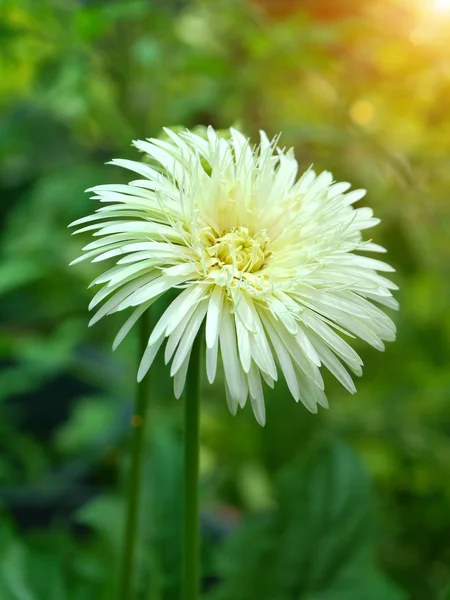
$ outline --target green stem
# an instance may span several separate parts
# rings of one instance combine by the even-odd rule
[[[202,342],[202,336],[198,334],[194,343],[190,360],[185,392],[184,417],[184,489],[183,556],[183,565],[182,596],[183,600],[198,600],[199,594],[199,555],[200,547],[199,524],[199,416],[200,349]]]
[[[148,373],[143,380],[137,386],[134,410],[131,420],[132,431],[131,442],[131,460],[127,491],[127,501],[123,547],[121,579],[120,578],[119,596],[120,600],[133,600],[133,591],[135,558],[141,489],[142,464],[145,445],[145,423],[150,391],[150,378]],[[140,319],[139,346],[139,362],[147,346],[151,328],[151,311],[147,310]]]

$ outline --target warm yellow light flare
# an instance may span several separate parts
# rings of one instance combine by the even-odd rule
[[[450,12],[450,0],[432,0],[432,8],[433,8],[438,11],[446,12]]]
[[[370,102],[366,100],[357,100],[350,106],[349,113],[351,119],[358,125],[367,125],[371,123],[374,119],[375,111],[374,105]]]

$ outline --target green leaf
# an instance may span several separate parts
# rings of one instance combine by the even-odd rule
[[[96,498],[79,510],[77,521],[94,529],[106,548],[113,556],[120,547],[122,532],[122,517],[124,513],[123,501],[120,497],[110,496],[100,496]]]
[[[71,418],[62,425],[55,438],[55,443],[58,450],[67,454],[76,454],[96,447],[99,441],[104,441],[105,437],[105,432],[111,430],[117,418],[116,407],[110,398],[98,397],[84,397],[80,399],[74,408]]]
[[[83,560],[90,556],[83,545],[77,546],[74,541],[65,531],[53,529],[18,536],[13,530],[8,522],[1,521],[0,526],[0,600],[95,600],[109,600],[111,591],[106,584],[110,581],[110,568],[107,576],[98,584],[90,578],[86,578],[79,568]]]
[[[0,561],[0,597],[4,600],[36,600],[36,596],[32,592],[26,579],[27,576],[25,567],[26,563],[26,551],[20,540],[11,540],[7,545],[2,548],[2,555]]]
[[[281,600],[396,600],[402,596],[377,570],[372,557],[373,516],[369,481],[362,467],[351,451],[339,442],[320,446],[306,460],[292,464],[281,474],[278,484],[278,511],[248,519],[226,545],[219,562],[219,576],[224,583],[212,597],[216,600],[246,600],[259,597]]]
[[[160,597],[166,600],[178,600],[180,594],[181,534],[181,453],[180,442],[169,427],[167,420],[161,419],[154,431],[148,453],[149,465],[149,477],[145,480],[146,485],[142,519],[142,523],[150,523],[151,531],[147,528],[148,536],[151,540],[150,554],[148,558],[150,565],[149,581],[143,583],[146,590],[146,598],[151,599]]]
[[[42,268],[31,260],[27,259],[13,259],[8,262],[5,262],[0,268],[0,295],[9,293],[11,291],[31,283],[41,276],[42,272]]]

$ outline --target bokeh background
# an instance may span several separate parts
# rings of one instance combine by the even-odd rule
[[[449,0],[84,0],[0,0],[0,256],[0,600],[109,600],[114,598],[123,509],[123,499],[138,344],[132,335],[114,355],[109,347],[122,319],[110,317],[88,330],[87,306],[93,291],[86,288],[100,267],[85,263],[67,268],[85,241],[69,235],[66,224],[94,209],[84,189],[96,184],[124,180],[127,174],[103,163],[114,157],[136,158],[130,140],[159,134],[163,126],[236,125],[255,139],[261,127],[271,136],[283,131],[282,145],[294,146],[301,167],[331,170],[337,178],[368,189],[367,201],[382,220],[372,239],[388,247],[399,289],[398,341],[381,354],[363,345],[356,347],[367,366],[353,398],[330,378],[326,378],[331,409],[313,417],[293,401],[281,383],[267,396],[268,422],[264,430],[257,425],[248,406],[234,418],[228,413],[221,382],[204,386],[202,405],[202,509],[204,598],[218,600],[447,600],[450,596],[450,6]],[[168,373],[160,360],[154,369],[145,473],[137,589],[140,600],[179,600],[181,404],[173,399]]]

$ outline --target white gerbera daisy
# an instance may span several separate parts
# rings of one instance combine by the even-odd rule
[[[277,138],[271,142],[262,131],[260,145],[254,149],[243,135],[232,128],[229,140],[209,128],[205,138],[188,131],[176,133],[166,128],[167,140],[151,139],[133,144],[148,156],[152,164],[117,159],[110,162],[139,174],[142,178],[125,185],[101,185],[90,189],[105,206],[92,215],[75,221],[72,226],[93,222],[76,232],[92,230],[98,239],[84,247],[85,254],[74,262],[90,258],[94,263],[115,257],[117,264],[92,283],[104,285],[91,302],[90,309],[107,299],[90,324],[110,314],[132,307],[133,311],[113,342],[116,348],[142,314],[165,292],[174,287],[181,291],[162,316],[151,334],[138,371],[138,381],[144,377],[165,339],[165,362],[172,361],[170,374],[174,377],[175,396],[183,392],[192,346],[202,324],[206,321],[206,371],[210,383],[215,380],[219,351],[224,368],[226,396],[232,414],[250,398],[257,421],[264,425],[265,411],[261,376],[271,387],[281,371],[296,402],[300,400],[312,412],[327,404],[320,368],[324,364],[350,393],[357,391],[344,363],[356,376],[362,373],[360,357],[341,336],[359,337],[381,351],[384,347],[383,341],[395,340],[395,325],[372,301],[394,309],[398,306],[390,291],[397,287],[377,271],[394,271],[387,263],[363,256],[358,252],[385,252],[382,247],[362,240],[361,232],[379,223],[370,208],[353,208],[353,204],[365,195],[365,190],[350,191],[350,183],[334,183],[329,171],[317,176],[310,168],[296,181],[298,166],[293,153],[277,147]]]

